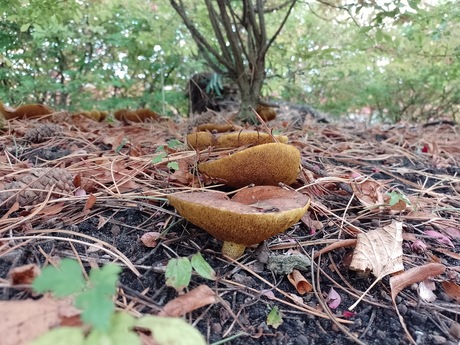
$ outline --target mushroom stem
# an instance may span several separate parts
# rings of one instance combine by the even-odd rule
[[[246,245],[234,243],[232,242],[224,241],[222,249],[222,254],[223,254],[230,257],[235,260],[241,256],[244,252],[246,248]]]

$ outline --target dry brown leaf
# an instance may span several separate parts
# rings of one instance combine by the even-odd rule
[[[400,274],[390,277],[391,297],[394,302],[396,297],[406,286],[416,283],[423,281],[429,277],[434,277],[445,272],[446,267],[444,265],[436,263],[432,263],[421,266],[414,267]]]
[[[366,233],[358,234],[356,247],[355,248],[352,261],[350,265],[350,269],[362,272],[370,271],[379,279],[389,274],[404,270],[402,259],[402,222],[394,221],[390,225],[374,230],[372,230]]]
[[[36,277],[40,274],[40,269],[37,265],[33,264],[25,265],[11,269],[8,275],[12,285],[27,284],[31,284]]]
[[[90,193],[85,203],[84,210],[85,211],[89,210],[93,207],[97,200],[96,196],[94,194]]]
[[[364,207],[372,208],[378,205],[384,204],[384,188],[381,184],[374,180],[370,179],[364,179],[363,177],[359,177],[356,182],[351,183],[351,186],[355,195]]]
[[[320,221],[311,218],[312,214],[312,213],[308,211],[302,216],[301,220],[310,230],[310,234],[312,235],[316,233],[319,230],[323,229],[323,223]]]
[[[58,203],[48,204],[40,210],[38,214],[43,215],[51,216],[52,215],[60,214],[66,205],[66,203],[65,202],[62,202]]]
[[[433,291],[436,289],[435,282],[428,278],[428,279],[425,280],[419,283],[417,291],[419,296],[423,301],[428,302],[432,302],[436,300],[436,296]]]
[[[196,288],[190,291],[185,294],[181,295],[167,303],[159,313],[158,316],[164,316],[177,317],[182,316],[197,309],[207,305],[217,303],[218,299],[214,291],[206,285],[201,285]]]
[[[276,185],[283,183],[288,185],[293,183],[296,179],[299,173],[300,165],[300,153],[298,149],[291,145],[279,143],[272,143],[255,146],[238,152],[217,160],[198,164],[198,168],[200,172],[223,183],[236,188],[240,188],[250,184],[261,185]]]
[[[69,319],[79,315],[81,312],[72,306],[72,301],[68,299],[64,300],[56,300],[45,297],[39,300],[7,301],[0,302],[0,323],[1,345],[24,345],[28,344],[34,339],[53,328],[66,324]]]
[[[301,295],[311,292],[313,288],[311,284],[298,270],[295,269],[287,276],[290,283],[296,288],[297,292]]]
[[[443,281],[442,284],[442,286],[446,294],[451,298],[458,302],[460,302],[460,285],[452,281]]]
[[[273,186],[259,186],[244,189],[235,194],[231,200],[224,193],[210,191],[186,193],[169,195],[168,200],[176,209],[179,214],[192,223],[224,242],[223,253],[234,258],[238,257],[243,253],[246,246],[257,244],[285,230],[297,222],[309,207],[309,198],[301,193]]]
[[[158,239],[160,238],[161,234],[162,233],[156,232],[147,232],[141,236],[141,240],[143,244],[147,247],[153,248],[156,247]]]

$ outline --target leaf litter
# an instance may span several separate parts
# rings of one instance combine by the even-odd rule
[[[429,345],[435,341],[458,342],[459,258],[458,247],[460,228],[460,158],[458,128],[443,124],[427,126],[409,124],[366,126],[359,123],[320,123],[307,118],[302,131],[290,128],[289,110],[267,126],[282,132],[301,153],[301,171],[292,187],[312,199],[308,219],[267,240],[268,255],[285,255],[291,248],[314,260],[311,270],[321,279],[312,281],[324,291],[335,291],[342,300],[334,310],[321,302],[329,296],[316,290],[301,295],[303,280],[297,276],[293,287],[285,274],[273,274],[257,257],[256,245],[236,262],[221,257],[219,242],[197,227],[183,221],[166,201],[168,194],[198,190],[223,190],[196,170],[199,163],[226,157],[229,150],[208,148],[198,152],[186,148],[185,144],[169,148],[168,143],[174,140],[184,143],[188,125],[185,121],[117,122],[97,122],[86,116],[61,112],[43,119],[12,119],[0,137],[0,197],[2,201],[0,225],[0,280],[2,295],[0,318],[10,318],[3,335],[16,328],[22,334],[37,334],[61,323],[60,314],[54,310],[52,321],[41,317],[41,312],[53,307],[30,300],[30,276],[37,273],[28,265],[22,278],[19,267],[32,264],[42,267],[58,258],[77,258],[85,268],[116,261],[124,268],[117,291],[117,307],[135,315],[160,314],[169,303],[177,303],[175,315],[184,315],[205,335],[209,343],[235,336],[234,344],[291,344],[304,336],[317,344],[370,342],[377,338],[396,345],[403,339]],[[214,282],[193,273],[182,296],[166,285],[165,273],[168,261],[175,257],[191,258],[199,251],[215,272]],[[266,327],[270,310],[282,310],[282,321],[275,330]],[[350,269],[357,261],[379,278],[365,277]],[[10,312],[15,308],[38,311],[27,316],[32,322],[21,322],[21,311]],[[207,289],[210,297],[190,295],[196,289]],[[352,313],[346,309],[361,297],[362,301]],[[388,235],[388,228],[395,228],[400,223],[402,232]],[[426,281],[435,299],[425,296]],[[51,171],[52,183],[40,179]],[[302,272],[306,282],[315,277]],[[26,343],[16,337],[14,344]],[[68,173],[75,179],[69,183]]]

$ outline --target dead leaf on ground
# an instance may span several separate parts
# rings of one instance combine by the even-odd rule
[[[320,221],[313,219],[312,218],[312,212],[307,211],[302,217],[301,220],[310,230],[310,235],[312,235],[316,234],[317,231],[323,229],[323,223]]]
[[[297,292],[301,295],[311,292],[313,288],[311,284],[298,270],[295,269],[287,276],[290,283],[296,288]]]
[[[331,287],[326,299],[326,302],[331,309],[335,309],[339,306],[341,302],[341,298],[339,294]]]
[[[8,274],[12,285],[31,284],[36,277],[40,274],[40,268],[35,264],[30,264],[12,268]]]
[[[1,342],[2,345],[24,345],[28,344],[33,340],[53,328],[60,326],[68,325],[69,321],[80,314],[80,311],[73,307],[71,299],[57,300],[45,297],[39,300],[5,301],[0,302],[0,334],[2,335]]]
[[[402,222],[397,221],[393,221],[390,225],[370,231],[366,233],[358,234],[356,247],[355,248],[352,261],[350,265],[350,269],[362,272],[371,271],[376,278],[380,279],[389,274],[404,270],[402,259],[403,252],[402,249]]]
[[[451,298],[458,302],[460,302],[460,285],[452,281],[443,281],[441,285],[444,290],[445,293]]]
[[[181,295],[167,303],[163,308],[158,315],[163,316],[177,317],[182,316],[197,309],[207,305],[217,303],[218,299],[214,291],[206,285],[201,285],[196,288],[190,291],[183,295]]]
[[[434,263],[430,263],[425,265],[412,268],[400,274],[391,277],[390,280],[391,293],[391,297],[394,303],[396,297],[404,288],[413,284],[423,281],[429,277],[434,277],[439,275],[445,272],[446,268],[443,264]]]
[[[156,247],[158,239],[160,238],[161,234],[158,232],[147,232],[141,236],[141,240],[143,244],[147,247],[153,248]]]
[[[384,194],[384,186],[380,183],[372,179],[368,178],[365,179],[363,176],[359,176],[356,180],[356,182],[351,183],[351,186],[355,195],[361,203],[364,206],[368,208],[375,208],[375,206],[384,204],[385,195]]]
[[[431,279],[427,279],[419,283],[417,291],[419,296],[423,301],[428,302],[432,302],[436,300],[436,296],[433,291],[436,289],[435,283]]]
[[[84,210],[85,211],[89,210],[93,207],[97,200],[96,196],[94,194],[90,193],[85,203]]]

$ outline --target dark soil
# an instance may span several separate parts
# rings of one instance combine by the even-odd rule
[[[211,344],[227,339],[226,344],[242,345],[261,344],[293,345],[354,344],[358,338],[363,344],[409,344],[408,339],[392,304],[389,278],[385,277],[374,286],[355,310],[357,314],[347,319],[352,322],[344,325],[346,333],[329,319],[316,317],[295,307],[295,303],[280,292],[296,295],[312,308],[323,310],[318,296],[324,301],[330,288],[334,287],[342,299],[338,308],[332,311],[334,316],[345,319],[343,314],[374,281],[374,276],[363,277],[347,268],[353,248],[337,248],[314,261],[313,269],[307,266],[302,274],[320,290],[300,296],[285,276],[273,273],[261,262],[256,248],[249,248],[237,265],[224,259],[220,253],[221,243],[200,229],[186,222],[165,203],[126,198],[105,192],[101,187],[96,205],[87,212],[82,212],[85,200],[68,201],[60,213],[55,215],[41,214],[10,230],[13,236],[19,236],[31,230],[54,229],[60,240],[38,239],[24,244],[4,256],[0,246],[0,278],[8,280],[8,273],[12,268],[31,263],[43,266],[47,260],[41,253],[57,258],[68,257],[75,258],[75,253],[65,238],[83,238],[59,231],[66,230],[87,235],[113,246],[126,256],[142,275],[138,277],[125,266],[120,278],[120,290],[127,300],[137,301],[137,310],[142,313],[156,313],[169,301],[177,297],[176,291],[166,286],[164,271],[169,259],[176,256],[191,256],[199,250],[217,273],[218,279],[210,282],[194,274],[188,290],[205,283],[221,298],[220,302],[185,315],[186,320],[195,325]],[[313,177],[340,176],[347,171],[355,171],[381,182],[389,189],[396,188],[407,195],[417,194],[434,202],[443,195],[446,205],[439,205],[438,216],[460,226],[458,211],[460,200],[457,189],[460,153],[454,147],[459,147],[460,141],[453,127],[423,129],[425,137],[406,134],[412,132],[411,126],[391,128],[384,132],[381,128],[363,132],[337,125],[318,125],[313,122],[300,131],[290,133],[291,140],[302,152],[302,158],[318,168]],[[365,231],[371,230],[394,219],[404,220],[406,232],[420,234],[420,230],[434,227],[400,213],[379,212],[362,214],[363,207],[356,198],[350,202],[351,193],[336,183],[317,190],[310,190],[311,196],[339,218],[314,210],[314,217],[325,226],[314,234],[301,222],[286,232],[267,241],[271,254],[283,254],[290,248],[309,256],[337,238],[353,238],[352,234],[341,231],[343,217]],[[435,259],[449,267],[447,275],[435,278],[437,299],[433,302],[425,302],[418,297],[416,284],[403,290],[396,298],[396,303],[409,332],[417,344],[459,344],[454,332],[449,332],[451,325],[458,321],[460,309],[457,303],[442,290],[441,283],[448,278],[458,283],[459,261],[435,250],[442,245],[430,238],[423,238],[431,247],[425,253],[415,253],[404,240],[404,261],[409,268]],[[65,155],[75,148],[67,148],[63,139],[73,131],[70,122],[58,145],[46,153],[48,143],[33,144],[35,151],[28,151],[19,158],[37,166],[65,166],[76,172],[76,160]],[[113,261],[113,257],[101,251],[92,251],[89,246],[74,243],[74,248],[88,269],[90,262],[101,264]],[[83,119],[76,125],[89,133],[85,139],[98,147],[94,157],[106,155],[101,147],[107,148],[107,156],[116,157],[111,145],[103,145],[98,138],[105,133],[102,124],[90,132]],[[147,181],[150,188],[181,188],[180,182],[163,180],[160,172],[155,176],[153,167],[144,173],[152,179]],[[11,148],[13,136],[21,137],[21,129],[35,124],[15,121],[1,140],[6,153]],[[0,290],[0,299],[9,300],[33,297],[27,288],[3,286]],[[162,232],[166,232],[155,248],[148,248],[139,240],[143,233],[151,231]],[[158,130],[156,143],[150,145],[148,154],[152,154],[156,144],[165,144],[170,138],[179,136],[163,125]],[[277,329],[267,324],[267,315],[275,305],[282,311],[283,322]],[[416,146],[419,150],[438,141],[436,151],[415,156]],[[28,215],[30,208],[24,207],[8,216],[18,220]],[[442,247],[458,254],[458,238],[450,238],[456,247]],[[10,173],[4,159],[0,164],[0,173]],[[128,154],[140,144],[134,142],[121,154]],[[80,142],[76,146],[89,151],[96,149]],[[265,296],[262,291],[271,291],[278,300]],[[145,189],[128,192],[140,195],[148,193]],[[313,131],[314,135],[309,142],[304,135]],[[298,179],[298,187],[306,184],[306,180]],[[350,146],[339,150],[339,143]],[[22,243],[20,238],[9,245]],[[51,152],[64,154],[52,156]]]

